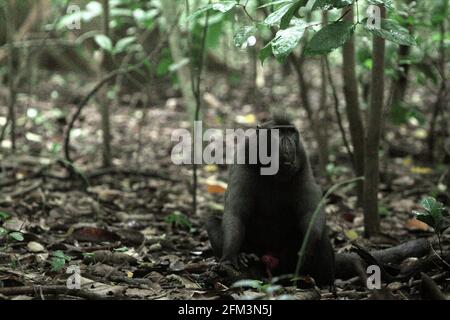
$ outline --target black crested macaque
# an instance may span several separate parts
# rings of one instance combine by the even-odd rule
[[[279,170],[276,175],[268,176],[261,175],[261,164],[232,165],[229,174],[229,186],[225,196],[225,209],[223,217],[210,217],[207,223],[207,230],[214,253],[222,265],[231,266],[237,269],[245,267],[248,256],[257,256],[266,267],[266,270],[274,275],[283,275],[294,274],[298,260],[298,253],[307,230],[310,220],[322,197],[321,189],[315,182],[307,154],[301,141],[299,132],[287,117],[276,115],[273,120],[260,126],[259,129],[279,129]],[[322,210],[316,220],[307,247],[307,254],[300,274],[312,276],[319,286],[333,286],[335,281],[334,260],[334,252],[328,235],[325,212]],[[248,152],[249,137],[243,147]]]

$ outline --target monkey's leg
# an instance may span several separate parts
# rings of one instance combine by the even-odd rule
[[[314,278],[319,286],[329,285],[333,287],[335,280],[335,258],[334,251],[329,238],[327,230],[324,233],[322,237],[311,265],[313,269],[311,270],[311,274]]]
[[[213,251],[215,256],[219,259],[222,257],[223,249],[223,241],[222,222],[222,218],[218,216],[210,216],[206,223],[206,228],[212,248]]]

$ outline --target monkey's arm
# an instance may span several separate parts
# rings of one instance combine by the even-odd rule
[[[335,280],[335,272],[334,253],[328,234],[326,227],[326,214],[324,209],[322,208],[318,213],[312,227],[306,248],[304,264],[299,272],[311,274],[319,285],[333,285]],[[322,198],[322,193],[319,187],[315,185],[311,185],[311,189],[305,193],[307,201],[303,200],[304,215],[300,219],[300,230],[303,237],[305,236],[311,220]]]
[[[319,187],[312,182],[302,193],[301,200],[301,204],[297,213],[300,225],[300,231],[303,236],[305,236],[318,206],[322,197],[322,193]],[[314,254],[323,237],[326,226],[326,215],[324,209],[322,208],[315,218],[307,244],[307,253]]]
[[[236,165],[230,173],[230,179],[225,204],[225,210],[222,223],[223,237],[223,252],[221,262],[227,262],[237,266],[238,262],[238,258],[244,241],[246,229],[246,225],[252,213],[254,206],[254,199],[253,194],[255,191],[255,186],[252,186],[252,179],[250,170],[246,166],[240,165]]]

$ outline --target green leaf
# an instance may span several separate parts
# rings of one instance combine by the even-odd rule
[[[345,21],[341,21],[328,25],[315,34],[311,40],[308,44],[305,51],[309,55],[319,55],[326,54],[342,46],[350,39],[354,32],[355,27],[353,23]]]
[[[24,237],[22,233],[20,232],[13,232],[9,234],[10,237],[15,240],[19,242],[24,241]]]
[[[210,10],[218,11],[222,13],[226,13],[232,10],[237,5],[237,1],[223,1],[219,3],[209,4],[205,6],[198,9],[187,18],[189,20],[197,19],[196,18]]]
[[[262,5],[257,8],[259,9],[266,8],[266,7],[278,5],[286,3],[290,3],[293,1],[291,0],[275,0],[277,1],[272,1],[268,3]]]
[[[437,232],[441,232],[443,230],[444,220],[444,205],[433,198],[429,197],[421,201],[421,205],[426,211],[426,213],[414,211],[413,212],[416,216],[418,220],[424,222],[435,229]]]
[[[58,250],[54,252],[53,252],[52,256],[56,258],[65,259],[63,260],[70,261],[71,259],[70,257],[65,255],[63,251],[59,250]]]
[[[281,7],[277,10],[272,13],[264,20],[264,24],[268,25],[269,26],[277,25],[289,11],[296,3],[291,2]]]
[[[126,37],[119,40],[116,44],[115,49],[114,49],[116,53],[119,53],[125,51],[128,47],[130,45],[137,40],[135,36],[129,36],[131,37]]]
[[[308,0],[298,0],[287,12],[282,18],[281,20],[280,27],[281,29],[285,29],[289,27],[292,20],[294,16],[299,10],[299,9],[307,4]]]
[[[66,262],[71,260],[71,258],[65,255],[63,251],[59,250],[54,252],[53,251],[52,257],[53,255],[51,262],[51,270],[55,272],[57,272],[61,271],[64,267],[66,263]]]
[[[185,215],[178,211],[175,212],[166,217],[165,221],[169,224],[172,224],[179,228],[182,227],[192,228],[192,224],[190,223],[189,218]]]
[[[246,288],[244,287],[258,289],[262,287],[263,283],[261,281],[255,280],[242,280],[235,282],[232,286],[232,288]]]
[[[8,231],[5,229],[1,227],[0,228],[0,238],[5,236],[6,234],[7,236]]]
[[[377,28],[367,24],[367,18],[362,21],[362,22],[366,30],[377,36],[393,42],[400,45],[409,46],[416,46],[417,44],[415,38],[411,35],[407,29],[403,27],[394,20],[384,19],[381,20],[381,28]]]
[[[0,220],[5,220],[11,217],[10,216],[8,213],[1,211],[0,212]]]
[[[337,9],[345,7],[352,4],[354,0],[316,0],[315,4],[313,5],[312,10],[326,10]]]
[[[94,39],[95,41],[99,46],[99,47],[108,52],[112,52],[113,48],[113,44],[111,39],[105,35],[101,34],[100,35],[96,35]]]
[[[415,212],[413,212],[418,220],[425,223],[429,226],[435,228],[435,222],[432,216],[428,214],[417,212],[413,211]]]
[[[431,213],[436,206],[436,199],[429,197],[431,198],[427,198],[421,201],[421,205],[427,212]]]
[[[296,25],[286,29],[278,31],[275,37],[272,41],[272,51],[275,57],[280,60],[284,60],[296,47],[299,43],[305,32],[305,28],[309,25],[308,24],[299,20]]]
[[[380,6],[382,5],[383,6],[390,10],[394,10],[394,8],[392,0],[368,0],[369,3],[373,5]]]
[[[237,2],[235,1],[223,1],[219,3],[212,4],[212,9],[216,11],[221,11],[219,12],[225,13],[233,9],[237,4]]]
[[[234,42],[235,46],[239,48],[243,48],[247,43],[248,39],[256,34],[257,28],[254,26],[245,26],[241,28],[240,28],[234,37]]]
[[[258,54],[260,61],[261,59],[261,63],[264,64],[265,60],[271,56],[272,56],[272,44],[270,41],[264,48],[260,50],[259,55]]]
[[[53,257],[51,263],[51,270],[55,272],[57,272],[61,271],[64,267],[66,263],[67,262],[63,259],[55,257]]]

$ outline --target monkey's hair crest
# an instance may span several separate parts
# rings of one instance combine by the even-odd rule
[[[273,117],[273,123],[276,125],[292,125],[292,118],[289,114],[284,111],[275,111],[273,114],[272,119]]]

